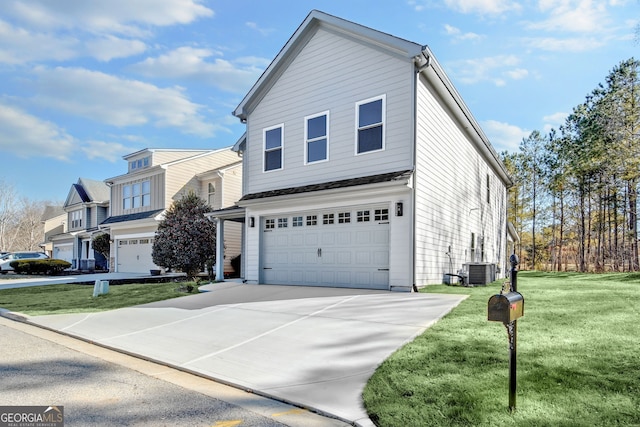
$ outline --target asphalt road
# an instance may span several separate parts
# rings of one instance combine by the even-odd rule
[[[212,381],[113,351],[50,331],[0,317],[0,405],[12,405],[64,406],[65,426],[217,426],[222,427],[245,426],[346,426],[342,422],[315,414],[308,411],[216,383]]]

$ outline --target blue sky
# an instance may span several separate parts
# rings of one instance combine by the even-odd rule
[[[20,194],[34,200],[64,201],[72,184],[80,177],[100,180],[126,173],[127,165],[121,156],[146,148],[218,148],[233,145],[245,129],[231,112],[311,10],[316,9],[430,47],[497,150],[515,151],[521,139],[534,130],[546,131],[561,124],[572,108],[583,101],[618,63],[635,55],[640,49],[636,34],[640,5],[637,0],[536,0],[519,2],[508,0],[273,0],[1,0],[0,5],[0,181],[13,184]]]

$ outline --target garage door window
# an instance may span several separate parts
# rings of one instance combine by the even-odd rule
[[[376,209],[375,212],[375,221],[386,221],[389,219],[388,210],[389,209]]]
[[[324,214],[323,217],[323,224],[327,225],[330,224],[334,224],[334,214],[332,213],[330,214]]]
[[[296,216],[292,218],[292,226],[295,227],[302,227],[303,225],[303,217],[301,216]]]
[[[265,229],[274,229],[275,227],[275,219],[267,219],[265,222]]]
[[[357,214],[357,222],[369,222],[370,220],[370,212],[369,210],[366,210],[362,211],[358,211]]]
[[[128,244],[128,241],[124,240],[120,240],[119,242],[119,246],[124,246]]]
[[[317,225],[317,216],[315,215],[310,215],[306,217],[306,225],[309,226],[313,226]]]
[[[349,212],[343,212],[338,214],[338,223],[342,224],[351,222],[351,213]]]
[[[288,226],[288,218],[278,218],[278,228],[287,228]]]

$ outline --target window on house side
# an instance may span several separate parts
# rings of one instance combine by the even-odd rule
[[[215,187],[213,183],[209,183],[208,186],[208,202],[209,206],[214,207],[215,199]]]
[[[489,174],[487,174],[486,179],[486,194],[487,200],[486,198],[487,203],[490,203],[490,178]]]
[[[264,130],[264,171],[268,171],[282,169],[283,137],[283,125],[272,128]]]
[[[150,206],[151,202],[150,185],[150,181],[146,181],[138,183],[123,186],[123,208],[124,210],[147,206]]]
[[[385,100],[384,96],[377,98],[363,101],[356,104],[357,136],[357,154],[380,150],[384,149],[384,128]]]
[[[305,118],[305,133],[306,155],[306,163],[310,163],[327,160],[328,156],[328,112],[322,114]]]
[[[83,227],[82,226],[82,212],[83,211],[79,210],[77,211],[73,211],[71,214],[71,227],[74,229]]]

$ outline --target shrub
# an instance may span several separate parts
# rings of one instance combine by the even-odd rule
[[[66,269],[71,267],[71,263],[64,260],[54,259],[23,259],[21,260],[13,260],[10,264],[16,273],[21,274],[41,274],[54,275],[60,273]]]

